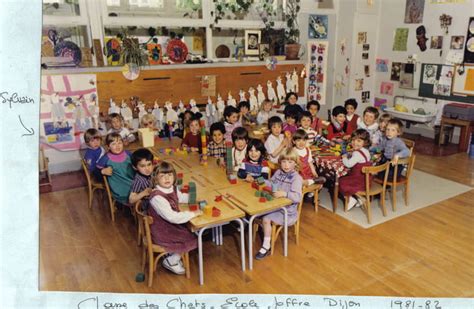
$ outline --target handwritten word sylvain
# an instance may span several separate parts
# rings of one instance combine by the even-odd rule
[[[27,96],[20,96],[15,92],[10,95],[9,92],[0,92],[0,99],[2,104],[8,104],[10,109],[15,104],[34,104],[34,100],[31,98]]]

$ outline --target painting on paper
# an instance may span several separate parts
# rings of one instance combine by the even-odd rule
[[[434,84],[435,80],[436,82],[436,77],[438,69],[438,66],[436,65],[426,64],[424,69],[423,76],[423,83],[428,84]]]
[[[356,79],[355,82],[355,91],[358,91],[363,90],[364,83],[364,79],[362,78],[360,79]]]
[[[326,15],[309,15],[308,20],[308,29],[309,33],[308,34],[310,39],[327,39],[328,31],[328,16]]]
[[[388,72],[388,66],[389,60],[387,59],[376,59],[376,71],[379,72]]]
[[[147,43],[148,57],[149,65],[157,65],[161,63],[162,57],[162,52],[161,45],[159,44],[153,43],[149,43],[148,45]]]
[[[392,96],[393,94],[394,84],[390,82],[382,82],[380,88],[380,93],[383,94]]]
[[[401,64],[400,62],[392,62],[391,74],[391,78],[389,78],[393,81],[398,81],[400,80],[400,76]]]
[[[431,36],[431,41],[430,48],[433,49],[442,49],[443,41],[443,36]]]
[[[423,19],[424,3],[425,0],[407,0],[406,3],[405,14],[405,18],[404,22],[409,24],[412,23],[416,24],[418,23],[422,23]]]
[[[406,51],[407,49],[407,41],[409,30],[408,28],[397,28],[395,32],[393,48],[393,51]]]

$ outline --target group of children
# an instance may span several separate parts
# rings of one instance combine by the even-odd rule
[[[315,143],[331,144],[351,142],[352,152],[342,156],[342,163],[352,170],[340,180],[340,193],[350,197],[349,208],[362,203],[351,195],[364,189],[365,183],[361,171],[363,166],[372,165],[371,152],[380,153],[379,162],[390,160],[395,163],[398,159],[409,156],[409,150],[400,138],[402,127],[401,123],[385,114],[380,117],[377,109],[369,106],[360,118],[355,112],[358,103],[353,99],[346,100],[345,106],[335,106],[332,111],[332,119],[329,125],[316,116],[321,106],[317,101],[309,101],[305,112],[297,103],[297,95],[290,92],[285,110],[285,122],[271,110],[271,103],[264,102],[256,121],[266,122],[270,133],[265,141],[249,138],[249,132],[241,125],[255,120],[249,114],[247,103],[241,101],[240,109],[228,105],[224,111],[224,121],[210,124],[210,141],[208,145],[208,155],[219,158],[222,163],[226,158],[226,142],[232,142],[232,155],[233,169],[241,179],[251,182],[260,177],[264,178],[272,188],[274,197],[287,197],[293,202],[288,208],[288,224],[293,225],[297,218],[297,206],[302,198],[302,187],[316,183],[323,184],[327,179],[318,176],[309,146]],[[202,212],[179,211],[178,203],[187,201],[188,196],[176,188],[176,171],[170,163],[161,162],[153,168],[153,155],[148,149],[138,149],[132,154],[124,149],[124,144],[133,141],[133,135],[124,127],[120,115],[111,115],[111,129],[105,140],[108,152],[101,147],[101,136],[96,129],[88,129],[83,136],[88,148],[84,157],[88,165],[90,173],[99,180],[106,175],[115,201],[125,205],[132,205],[141,199],[143,207],[155,220],[151,228],[153,241],[171,252],[163,261],[163,266],[177,274],[185,274],[180,254],[197,247],[196,237],[183,225]],[[199,115],[189,112],[184,118],[184,136],[181,145],[198,153],[201,149],[200,124]],[[258,260],[270,254],[271,222],[283,225],[283,211],[277,211],[263,216],[264,241],[256,256]],[[142,127],[153,127],[153,121],[144,117]],[[323,130],[327,130],[327,135],[323,137]]]

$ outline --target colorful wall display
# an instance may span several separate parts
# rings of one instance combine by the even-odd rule
[[[308,35],[309,39],[327,39],[328,31],[328,16],[326,15],[309,15],[308,20]]]
[[[327,81],[327,62],[328,42],[324,41],[308,40],[308,62],[306,71],[308,72],[308,90],[307,92],[308,100],[317,100],[322,105],[326,104],[326,100],[325,93]]]
[[[422,23],[423,19],[424,5],[425,0],[406,0],[405,17],[404,23]]]

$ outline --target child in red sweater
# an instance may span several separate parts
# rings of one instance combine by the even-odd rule
[[[328,133],[327,138],[331,141],[341,143],[345,140],[348,140],[352,131],[350,129],[346,119],[347,110],[342,106],[335,106],[332,111],[332,120],[331,124],[327,127]]]

